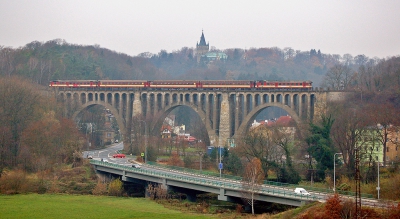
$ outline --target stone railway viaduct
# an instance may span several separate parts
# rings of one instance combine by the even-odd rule
[[[58,101],[64,103],[66,114],[75,120],[80,112],[94,105],[101,105],[110,110],[116,119],[125,141],[130,134],[130,127],[132,123],[141,121],[135,121],[135,116],[140,115],[146,118],[146,122],[150,135],[160,135],[162,123],[168,114],[176,107],[185,106],[190,108],[198,114],[201,119],[203,128],[207,131],[209,139],[203,139],[207,145],[225,146],[229,138],[236,138],[246,132],[254,119],[263,109],[274,106],[284,109],[296,122],[298,126],[304,121],[309,122],[325,111],[327,102],[342,99],[345,93],[320,90],[304,91],[287,91],[279,90],[273,91],[245,90],[229,91],[221,90],[102,90],[98,88],[74,89],[65,89],[53,88],[54,94]]]

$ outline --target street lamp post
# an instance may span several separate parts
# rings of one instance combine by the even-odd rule
[[[220,177],[221,179],[222,171],[221,164],[222,166],[221,162],[222,164],[221,156],[222,152],[221,154],[221,146],[219,146],[219,163]]]
[[[380,199],[380,181],[379,177],[380,179],[379,174],[379,170],[380,166],[379,161],[378,159],[377,166],[377,174],[378,172],[377,180],[377,184],[378,184],[376,188],[377,190],[377,198]]]
[[[142,120],[137,120],[140,122],[144,122],[145,126],[145,163],[147,163],[147,125],[146,121]]]
[[[342,153],[335,153],[334,156],[334,186],[333,190],[336,194],[336,189],[335,191],[336,186],[336,182],[335,171],[336,173],[335,168],[336,164],[335,163],[335,159],[336,155],[342,155]]]

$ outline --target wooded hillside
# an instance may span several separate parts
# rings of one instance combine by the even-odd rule
[[[280,49],[276,47],[270,48],[251,48],[246,50],[237,48],[227,49],[223,51],[213,48],[212,51],[227,53],[227,60],[202,63],[198,63],[193,48],[184,47],[177,51],[169,52],[162,50],[157,54],[145,52],[134,57],[94,45],[79,45],[69,44],[65,40],[58,39],[45,42],[34,41],[16,49],[0,45],[0,74],[7,76],[16,75],[28,78],[39,84],[46,85],[50,80],[63,79],[138,79],[151,80],[176,79],[211,80],[222,79],[255,80],[259,79],[266,80],[312,80],[315,86],[319,86],[326,72],[337,64],[343,64],[355,70],[369,62],[379,63],[379,59],[371,59],[363,55],[354,56],[347,54],[342,56],[333,54],[325,54],[318,50],[302,51],[289,48]]]

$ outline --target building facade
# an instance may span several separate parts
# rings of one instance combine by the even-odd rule
[[[366,128],[368,129],[362,130],[362,135],[360,139],[356,143],[356,147],[360,149],[360,159],[363,164],[367,164],[372,162],[376,162],[383,163],[383,146],[381,140],[380,141],[382,134],[382,130],[378,129],[370,128]]]

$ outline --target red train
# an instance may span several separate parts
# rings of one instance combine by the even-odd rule
[[[137,89],[146,90],[267,90],[271,89],[294,90],[312,90],[312,81],[269,81],[259,80],[255,81],[237,80],[206,80],[202,81],[194,80],[163,80],[165,81],[157,80],[153,81],[139,80],[56,80],[50,82],[49,86],[52,87],[76,89],[81,88],[94,88],[106,90],[120,89],[121,90],[133,90]]]

